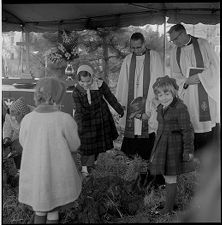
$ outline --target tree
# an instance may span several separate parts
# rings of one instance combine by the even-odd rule
[[[104,80],[108,83],[109,83],[109,78],[110,70],[114,69],[110,66],[110,60],[113,58],[122,59],[125,57],[126,53],[124,53],[123,49],[126,50],[118,43],[122,43],[118,40],[120,40],[120,35],[119,38],[116,34],[121,31],[120,30],[120,29],[116,27],[112,27],[110,28],[98,28],[95,30],[86,30],[81,33],[80,36],[81,42],[80,40],[81,45],[84,50],[82,50],[82,59],[91,61],[91,62],[95,67],[98,76],[103,77]]]
[[[45,55],[44,57],[45,49],[47,49],[52,47],[57,44],[56,43],[57,37],[57,33],[47,33],[49,32],[43,33],[37,33],[31,32],[30,34],[29,32],[30,40],[30,45],[31,43],[30,50],[30,72],[36,77],[42,77],[46,75],[45,73],[46,67],[45,69],[46,64]]]

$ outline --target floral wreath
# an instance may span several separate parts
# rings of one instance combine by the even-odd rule
[[[53,63],[69,62],[79,57],[78,52],[78,37],[76,33],[77,32],[69,32],[64,30],[62,31],[58,31],[61,32],[61,37],[59,37],[58,46],[56,47],[54,47],[47,51],[46,54],[49,60]]]

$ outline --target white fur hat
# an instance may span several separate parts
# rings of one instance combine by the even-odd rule
[[[91,66],[85,64],[83,65],[82,65],[78,68],[77,73],[78,76],[79,72],[84,71],[86,71],[91,74],[91,76],[94,74],[93,69]]]
[[[38,82],[35,88],[35,99],[38,101],[40,101],[40,99],[49,100],[49,99],[53,100],[56,104],[60,104],[66,91],[66,87],[64,83],[60,80],[54,77],[44,77],[46,78],[41,78]]]

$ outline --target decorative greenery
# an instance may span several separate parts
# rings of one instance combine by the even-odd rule
[[[81,194],[76,202],[74,202],[72,208],[62,209],[60,212],[60,224],[95,223],[177,223],[182,213],[186,213],[185,210],[193,196],[196,185],[198,185],[198,181],[199,171],[186,174],[178,177],[178,189],[177,202],[179,209],[174,214],[162,215],[156,215],[152,213],[161,203],[165,201],[166,189],[159,189],[145,194],[144,199],[139,199],[140,195],[136,192],[132,192],[130,187],[131,181],[127,180],[125,175],[130,166],[127,162],[128,158],[117,149],[115,149],[99,155],[97,166],[92,172],[92,176],[84,180]],[[17,223],[22,224],[33,223],[33,216],[34,214],[29,207],[18,202],[18,187],[14,188],[8,185],[3,190],[3,206],[2,215],[3,224],[8,224]],[[138,164],[138,159],[135,159],[133,163]],[[77,155],[77,160],[79,160]]]
[[[59,32],[59,37],[58,44],[57,46],[50,49],[50,50],[46,52],[46,54],[49,60],[54,63],[69,62],[79,57],[78,52],[78,36],[76,32],[69,32],[64,30]]]

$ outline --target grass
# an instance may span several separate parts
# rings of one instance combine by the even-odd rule
[[[8,186],[4,189],[3,194],[3,198],[2,203],[3,201],[2,208],[2,220],[3,224],[27,224],[30,220],[33,212],[23,205],[19,203],[17,198],[18,196],[18,188],[13,188],[9,186]]]
[[[122,218],[116,219],[109,222],[116,223],[165,223],[178,222],[181,216],[186,210],[186,209],[193,197],[195,189],[198,184],[198,178],[199,176],[197,171],[184,175],[179,176],[178,183],[178,192],[176,201],[179,207],[179,208],[174,214],[161,216],[157,215],[153,215],[151,212],[162,202],[164,202],[165,198],[165,189],[159,189],[156,191],[153,190],[145,195],[143,203],[139,210],[137,212],[135,216],[123,215]],[[18,195],[18,188],[14,188],[7,186],[3,194],[3,212],[2,210],[3,218],[3,224],[27,224],[30,220],[33,214],[31,210],[24,205],[19,203],[17,199]],[[126,157],[120,155],[119,157],[115,157],[115,153],[119,150],[114,150],[103,153],[99,155],[98,161],[98,165],[96,169],[91,173],[95,178],[104,177],[110,175],[118,176],[123,178],[126,172],[127,168],[125,160],[126,160]],[[76,216],[73,210],[62,211],[62,218],[59,223],[67,223],[75,221]]]
[[[181,217],[186,211],[194,195],[195,191],[199,183],[199,169],[197,166],[196,171],[178,177],[177,190],[177,197],[176,202],[179,209],[170,215],[156,215],[152,213],[159,204],[165,202],[165,189],[152,190],[147,191],[137,213],[133,216],[127,215],[121,215],[121,217],[117,219],[107,219],[107,223],[176,223],[180,221]],[[98,161],[96,169],[92,173],[93,178],[99,178],[109,176],[117,176],[124,179],[130,174],[126,163],[127,157],[119,151],[122,140],[122,131],[119,129],[120,134],[119,138],[114,143],[114,150],[108,151],[99,155]],[[29,223],[32,217],[33,213],[28,207],[18,202],[18,188],[13,188],[8,185],[3,191],[3,201],[2,220],[3,224],[25,224]],[[65,209],[60,211],[60,224],[77,223],[77,213],[73,209]],[[135,176],[135,172],[131,171],[131,176],[127,177],[133,179]]]

